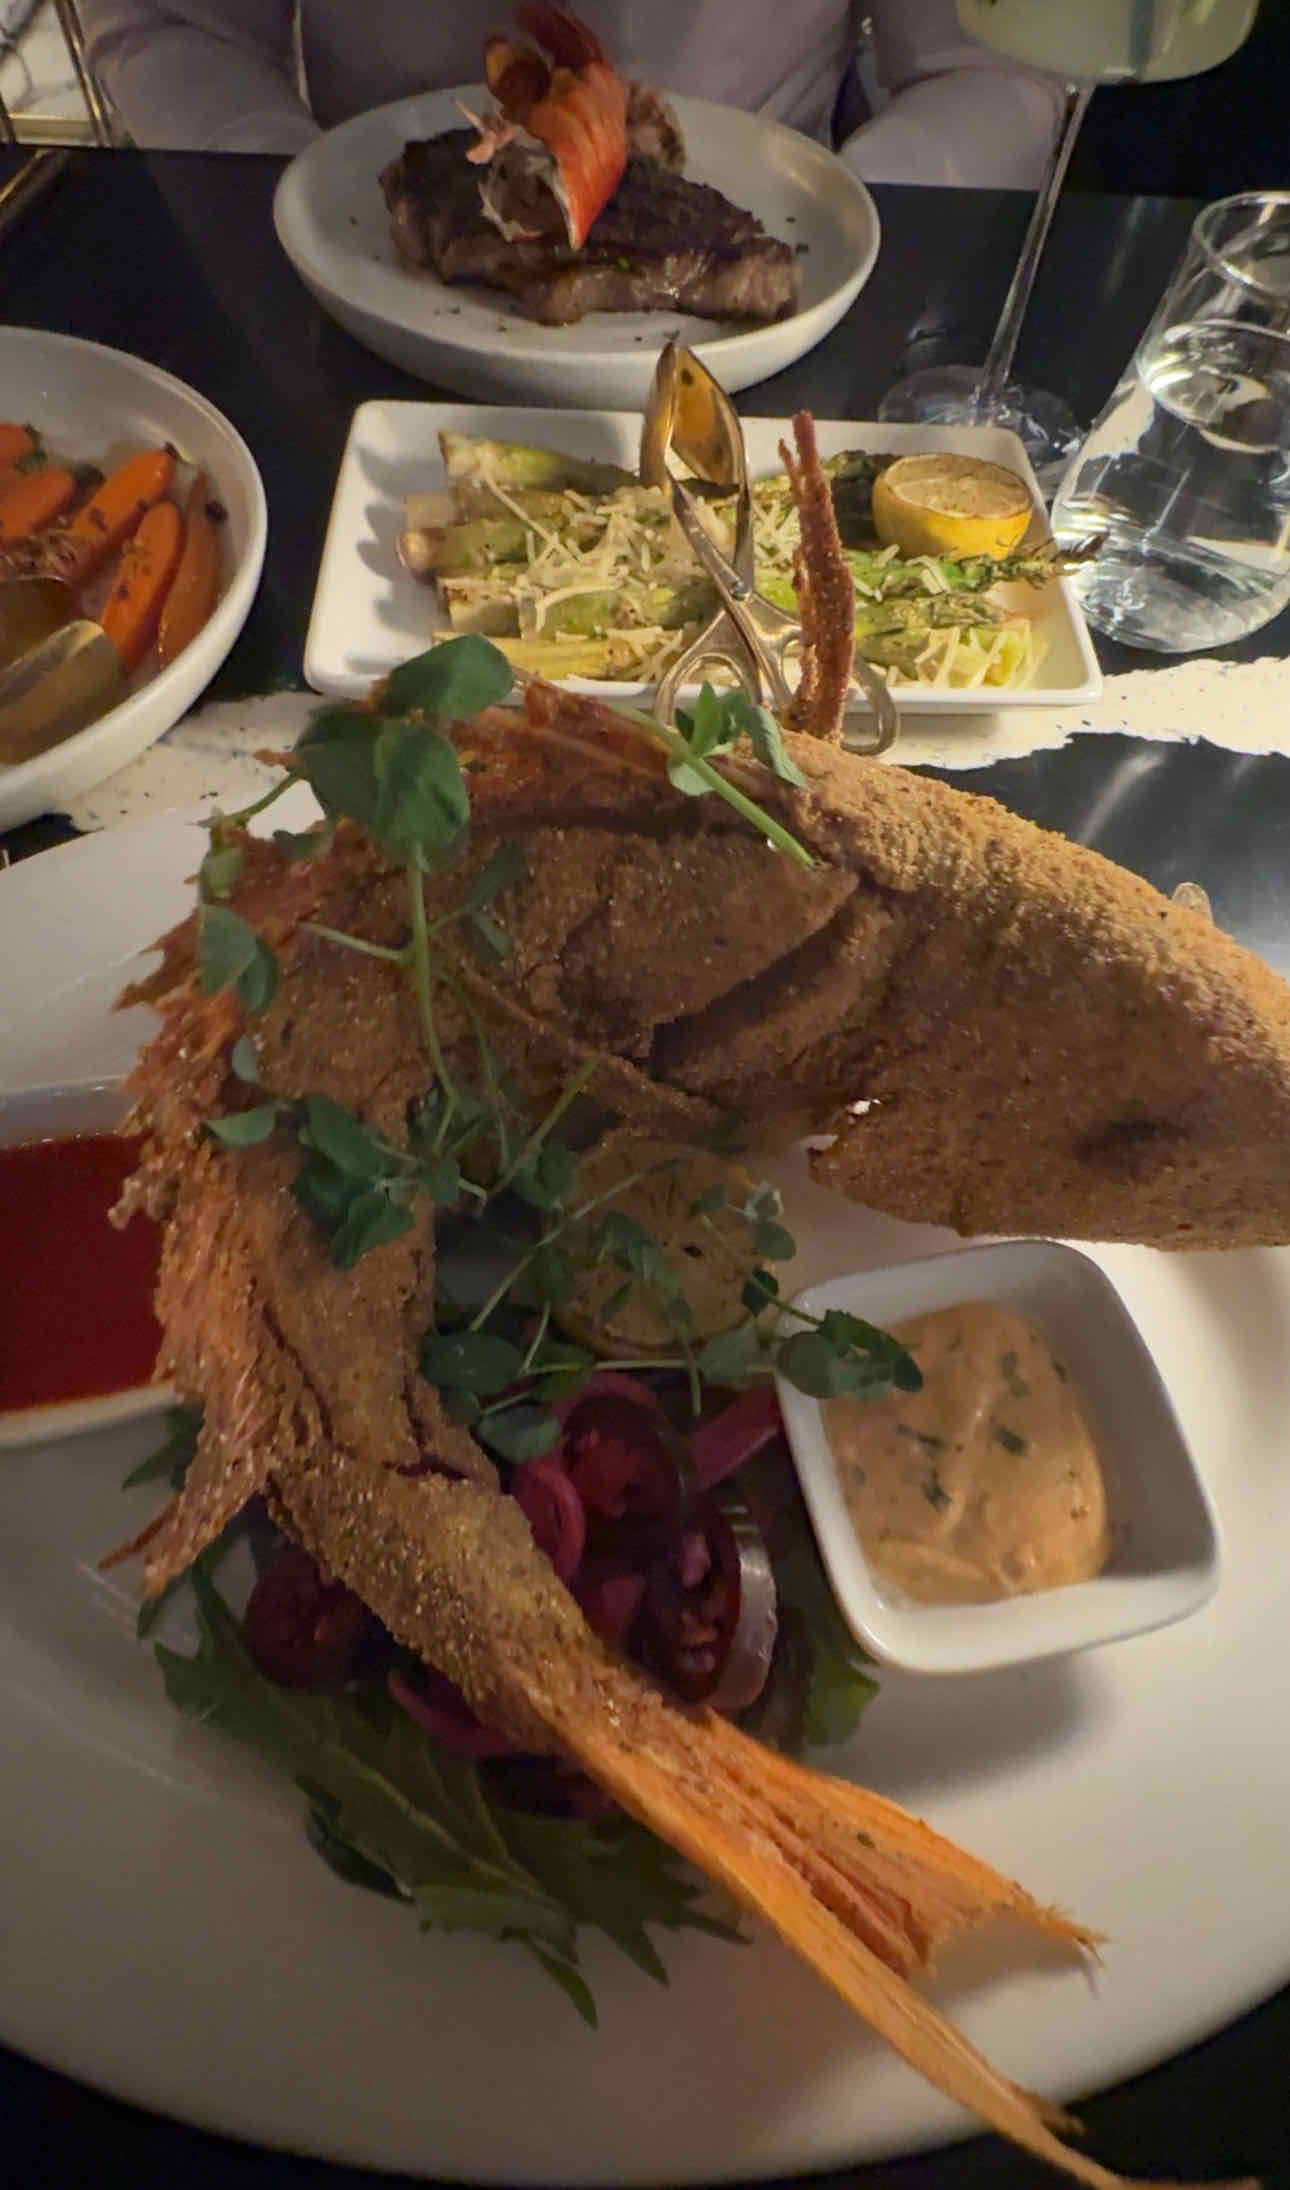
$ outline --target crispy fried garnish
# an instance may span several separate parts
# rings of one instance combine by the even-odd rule
[[[799,517],[801,544],[794,558],[794,580],[803,632],[802,677],[789,717],[791,728],[835,743],[839,742],[854,657],[855,597],[835,518],[831,488],[820,462],[811,413],[799,412],[791,421],[797,446],[796,459],[784,441],[778,445]]]

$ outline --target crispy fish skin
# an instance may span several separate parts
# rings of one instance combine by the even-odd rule
[[[970,1233],[1022,1231],[1167,1246],[1253,1246],[1290,1241],[1290,989],[1246,949],[1133,874],[982,799],[802,737],[787,742],[809,788],[795,794],[749,763],[728,770],[798,836],[820,865],[795,892],[778,861],[714,799],[682,803],[649,773],[623,771],[618,808],[606,808],[603,770],[589,771],[584,807],[568,748],[575,735],[555,734],[540,776],[529,752],[517,755],[521,792],[509,791],[507,747],[485,751],[472,787],[478,829],[518,835],[534,862],[562,865],[561,814],[596,811],[596,827],[677,848],[680,862],[637,886],[634,909],[643,954],[660,938],[691,932],[709,850],[753,876],[752,928],[725,934],[721,902],[706,901],[722,942],[725,989],[707,1004],[635,1026],[633,1053],[653,1080],[766,1128],[834,1133],[832,1147],[814,1157],[817,1179],[894,1215]],[[581,1038],[591,1033],[561,966],[551,966],[549,1025]],[[617,949],[603,948],[595,977],[599,1011],[609,1015],[622,992]],[[518,895],[510,924],[522,956],[527,911]],[[548,722],[572,721],[557,701],[542,700]],[[767,934],[779,953],[764,965]]]
[[[831,1135],[812,1160],[819,1181],[891,1214],[971,1233],[1015,1232],[1209,1249],[1290,1241],[1290,988],[1205,918],[1094,853],[1018,819],[993,802],[799,736],[787,740],[808,787],[795,792],[753,763],[726,762],[726,773],[794,832],[816,861],[804,871],[767,846],[722,801],[678,797],[657,758],[597,703],[531,687],[524,714],[494,709],[454,731],[473,795],[472,854],[427,888],[433,912],[444,911],[499,842],[520,843],[533,879],[502,901],[513,957],[494,969],[448,939],[456,979],[520,1083],[538,1099],[588,1062],[603,1109],[646,1133],[701,1138],[732,1111],[763,1136]],[[311,1069],[343,1075],[354,1052],[337,1017],[390,1062],[390,1103],[423,1071],[414,1014],[401,983],[335,945],[299,934],[302,916],[399,941],[401,882],[357,832],[341,828],[333,852],[301,873],[259,846],[233,902],[299,969],[297,1019],[309,1017],[307,967],[317,982]],[[155,1001],[192,966],[192,925],[168,938],[161,971],[129,994]]]

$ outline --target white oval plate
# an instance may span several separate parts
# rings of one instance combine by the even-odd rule
[[[669,312],[593,314],[568,327],[543,327],[523,316],[514,299],[490,289],[441,283],[434,274],[405,266],[391,242],[379,175],[408,141],[463,126],[457,99],[476,105],[486,95],[479,86],[423,94],[366,112],[332,130],[296,157],[279,182],[274,209],[278,238],[296,270],[326,311],[366,346],[415,375],[480,400],[511,400],[577,407],[633,407],[644,402],[660,344],[668,334],[695,350],[727,389],[734,392],[783,369],[816,346],[844,314],[871,271],[879,245],[878,215],[863,183],[826,148],[781,124],[735,109],[678,96],[673,103],[687,143],[686,173],[757,215],[769,233],[801,247],[802,290],[799,310],[789,319],[747,329]]]
[[[433,587],[416,581],[401,565],[396,548],[407,494],[443,488],[448,483],[437,440],[442,429],[522,441],[635,468],[639,449],[639,412],[568,412],[374,400],[356,409],[337,480],[305,648],[304,673],[312,688],[332,696],[364,697],[372,682],[452,630]],[[1064,578],[1040,589],[1020,585],[999,589],[1000,597],[1029,616],[1044,654],[1035,681],[1027,686],[954,690],[900,683],[892,691],[905,713],[951,715],[1030,707],[1058,707],[1097,698],[1103,686],[1100,668],[1075,591]],[[1014,434],[998,427],[926,428],[861,421],[816,420],[817,439],[824,458],[855,447],[900,454],[943,448],[1001,464],[1019,474],[1030,490],[1037,523],[1047,533],[1043,498],[1022,444]],[[780,470],[779,444],[792,436],[789,419],[750,417],[742,421],[750,468],[756,476]],[[569,688],[612,698],[643,698],[650,688],[638,682],[570,679]]]
[[[0,770],[0,829],[15,826],[89,789],[120,769],[158,739],[190,707],[229,653],[248,615],[259,581],[267,537],[267,509],[260,473],[245,442],[226,418],[196,390],[142,359],[80,339],[33,329],[0,327],[0,417],[31,421],[58,455],[109,466],[136,448],[168,442],[177,450],[188,477],[195,468],[208,473],[213,497],[228,513],[221,529],[222,595],[205,627],[167,669],[147,679],[98,721],[33,759]]]
[[[0,1471],[0,1933],[0,2037],[102,2088],[222,2131],[348,2162],[480,2184],[692,2184],[842,2166],[942,2141],[972,2126],[859,2028],[816,1980],[761,1932],[743,1951],[686,1935],[660,1941],[672,1984],[660,1989],[595,1938],[584,1957],[601,2015],[593,2034],[514,1947],[420,1933],[408,1911],[341,1885],[307,1849],[295,1796],[244,1754],[170,1710],[148,1649],[135,1643],[128,1571],[97,1575],[94,1561],[153,1511],[146,1489],[122,1496],[120,1478],[150,1447],[139,1425],[4,1456]],[[1227,1554],[1220,1593],[1188,1623],[1055,1664],[940,1680],[888,1673],[852,1750],[827,1755],[1113,1938],[1096,1981],[996,1930],[947,1957],[935,1993],[1009,2074],[1060,2099],[1137,2070],[1224,2022],[1290,1976],[1290,1744],[1280,1737],[1290,1608],[1278,1546],[1290,1540],[1290,1480],[1281,1428],[1290,1412],[1290,1252],[1165,1256],[1119,1248],[1097,1251],[1159,1364],[1214,1503]],[[27,1084],[117,1072],[148,1015],[109,1020],[105,1007],[134,955],[184,908],[197,832],[173,819],[126,826],[28,861],[0,879],[0,921],[25,947],[0,957],[0,1074]],[[789,1166],[785,1179],[803,1281],[934,1253],[947,1235],[876,1218],[812,1187]]]

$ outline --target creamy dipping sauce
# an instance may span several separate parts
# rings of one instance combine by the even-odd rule
[[[1077,1391],[1044,1333],[1016,1311],[990,1302],[968,1302],[908,1320],[894,1329],[923,1372],[923,1390],[914,1394],[893,1391],[875,1403],[842,1396],[824,1404],[824,1421],[850,1516],[869,1565],[916,1602],[934,1604],[986,1602],[1090,1579],[1105,1565],[1110,1546],[1104,1477]]]

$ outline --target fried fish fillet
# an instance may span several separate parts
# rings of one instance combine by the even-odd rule
[[[1290,1241],[1290,987],[1204,918],[1099,856],[975,797],[805,737],[787,741],[808,788],[796,792],[754,764],[727,763],[727,773],[798,836],[815,863],[803,869],[769,847],[722,801],[679,797],[654,757],[593,702],[533,687],[524,714],[493,710],[456,731],[473,796],[472,852],[427,888],[432,911],[445,910],[502,841],[522,846],[532,880],[503,901],[512,956],[494,969],[457,947],[453,976],[522,1083],[539,1092],[587,1063],[604,1110],[649,1133],[699,1136],[731,1112],[763,1136],[824,1135],[813,1161],[817,1179],[892,1215],[972,1233],[1020,1232],[1204,1249]],[[388,1100],[410,1099],[425,1075],[419,1032],[406,986],[386,969],[298,931],[303,913],[390,943],[403,941],[402,882],[358,834],[342,829],[332,854],[303,872],[260,852],[238,904],[291,952],[297,1049],[282,1093],[306,1092],[371,1046],[386,1062]],[[161,971],[133,993],[156,998],[192,964],[192,930],[171,937]]]

